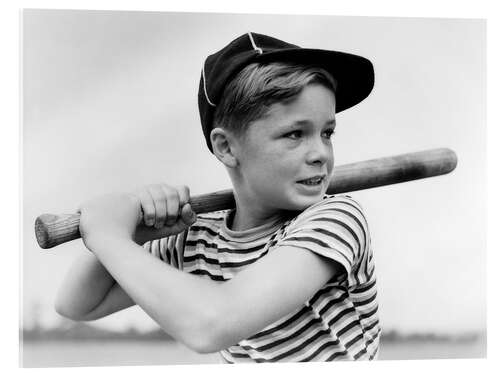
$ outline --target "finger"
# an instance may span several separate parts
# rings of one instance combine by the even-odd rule
[[[190,201],[190,192],[188,187],[184,185],[180,185],[182,186],[177,186],[177,190],[179,195],[179,205],[181,208]]]
[[[167,206],[165,193],[160,185],[153,185],[148,188],[152,197],[155,209],[154,226],[156,228],[161,228],[165,223],[166,218],[167,214]]]
[[[148,190],[142,190],[135,194],[139,197],[143,213],[143,220],[146,226],[150,226],[154,225],[155,213],[155,208],[152,196],[151,195]]]
[[[171,187],[164,185],[162,185],[166,198],[167,211],[166,218],[166,225],[171,226],[176,222],[179,215],[179,196],[177,190]]]

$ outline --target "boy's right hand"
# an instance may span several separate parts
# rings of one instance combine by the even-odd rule
[[[196,214],[192,209],[190,203],[190,195],[188,186],[171,186],[164,184],[156,184],[146,186],[137,190],[133,195],[139,200],[143,214],[143,219],[141,224],[136,231],[136,242],[142,244],[150,240],[156,239],[179,233],[185,230],[196,221]]]

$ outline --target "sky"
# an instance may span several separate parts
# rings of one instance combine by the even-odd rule
[[[247,31],[265,33],[304,47],[331,49],[360,54],[370,59],[375,67],[375,88],[363,103],[338,115],[334,145],[336,165],[440,147],[452,148],[458,156],[458,167],[450,175],[351,193],[363,205],[369,221],[377,269],[381,323],[387,329],[454,333],[486,329],[486,26],[483,20],[412,18],[249,15],[177,13],[80,11],[27,11],[23,12],[23,110],[22,115],[23,197],[22,248],[23,320],[28,327],[36,314],[46,326],[60,322],[53,308],[54,296],[70,265],[85,248],[79,239],[50,250],[40,250],[34,237],[33,222],[42,213],[73,213],[81,202],[93,196],[112,191],[128,191],[145,184],[160,182],[189,185],[193,195],[229,188],[231,183],[225,171],[204,145],[197,107],[197,92],[201,67],[205,57]],[[131,325],[146,329],[155,325],[137,306],[96,322],[98,326],[117,329]]]

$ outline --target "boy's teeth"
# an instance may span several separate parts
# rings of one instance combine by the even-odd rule
[[[301,181],[301,183],[307,184],[309,185],[318,184],[322,179],[321,177],[317,177],[315,178],[309,179]]]

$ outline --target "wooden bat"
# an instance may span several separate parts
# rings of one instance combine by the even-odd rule
[[[452,150],[444,148],[435,149],[380,158],[348,164],[334,168],[333,177],[327,190],[327,194],[337,194],[404,182],[446,174],[454,170],[457,164],[457,156]],[[79,227],[80,214],[65,214],[61,215],[43,214],[35,220],[35,232],[38,243],[44,250],[75,239],[80,238]],[[191,197],[191,206],[197,214],[234,208],[235,204],[232,189],[215,192]]]

